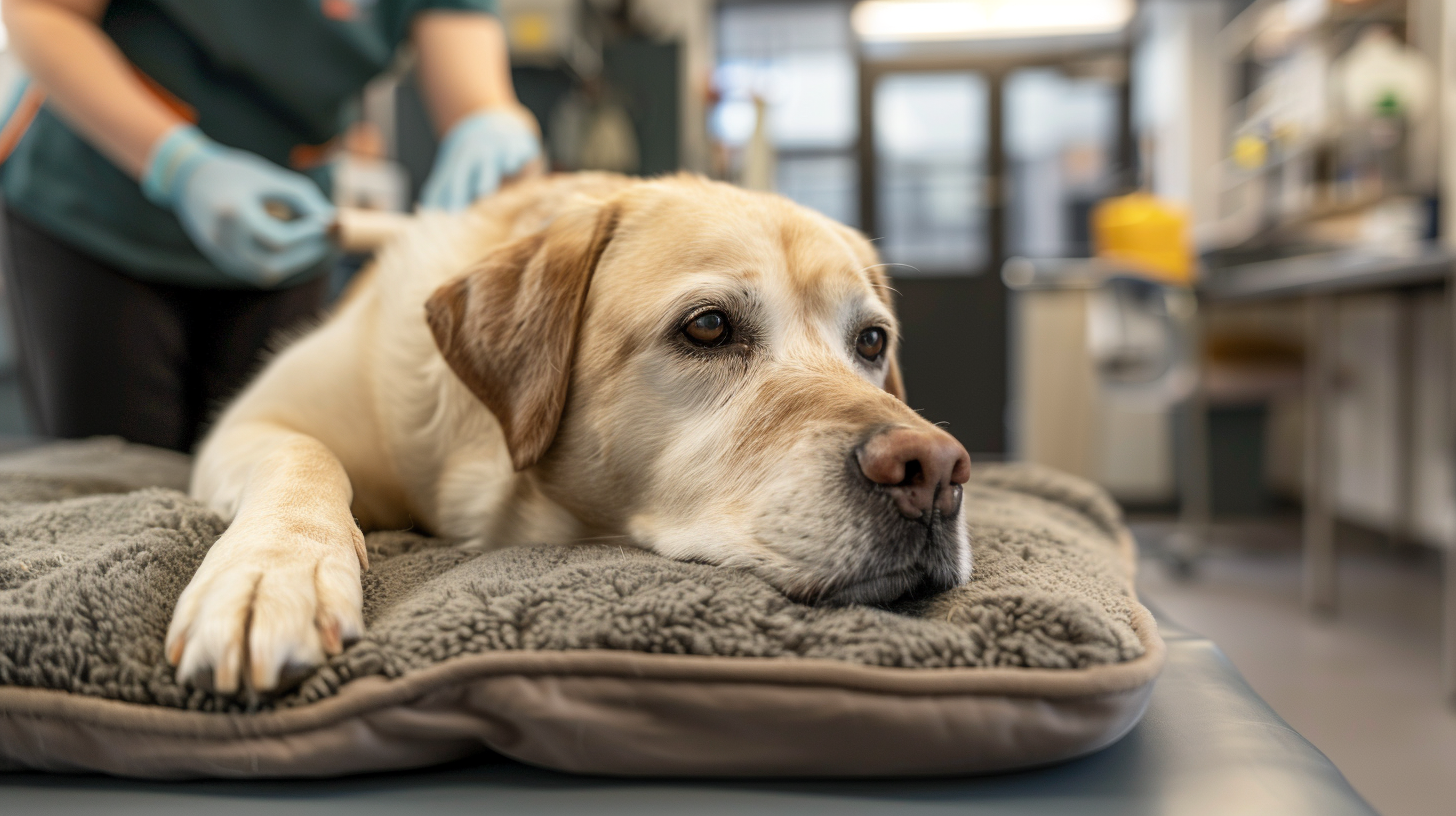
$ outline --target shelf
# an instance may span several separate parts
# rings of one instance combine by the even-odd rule
[[[1028,258],[1019,256],[1008,259],[1002,266],[1001,277],[1006,286],[1013,291],[1084,289],[1098,289],[1110,279],[1118,277],[1134,277],[1148,279],[1147,275],[1127,265],[1097,258]]]
[[[1218,271],[1200,284],[1200,291],[1213,300],[1247,300],[1289,297],[1311,294],[1331,294],[1405,287],[1444,281],[1456,266],[1456,254],[1436,246],[1427,246],[1410,255],[1404,256],[1364,249],[1348,249],[1228,267]]]

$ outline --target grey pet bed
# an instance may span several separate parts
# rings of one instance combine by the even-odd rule
[[[364,578],[366,636],[285,695],[226,698],[179,686],[162,655],[162,639],[176,598],[224,524],[184,493],[186,457],[95,439],[0,457],[0,768],[93,771],[154,778],[326,775],[423,766],[489,749],[526,761],[569,771],[665,775],[922,775],[992,771],[1048,763],[1095,751],[1127,733],[1145,706],[1164,654],[1153,621],[1132,594],[1133,552],[1116,507],[1099,489],[1064,474],[1026,466],[979,466],[965,492],[976,565],[966,587],[894,609],[813,607],[792,603],[759,579],[734,570],[674,562],[625,546],[526,547],[482,554],[407,532],[369,535],[371,570]]]

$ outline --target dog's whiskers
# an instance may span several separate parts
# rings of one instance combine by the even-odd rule
[[[859,270],[862,272],[881,267],[903,267],[919,273],[919,268],[909,264],[892,262],[886,262],[869,265]],[[883,287],[897,294],[901,294],[897,290],[887,285],[882,285]],[[873,284],[879,286],[882,284]]]
[[[603,542],[626,539],[630,540],[631,536],[627,534],[615,534],[610,535],[583,537],[570,540],[568,543],[573,544],[579,544]]]

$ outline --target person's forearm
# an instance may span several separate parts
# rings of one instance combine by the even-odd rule
[[[516,109],[535,127],[535,120],[518,102],[513,89],[505,34],[500,22],[491,15],[445,11],[422,12],[413,24],[412,39],[418,53],[418,72],[423,93],[438,132],[443,135],[465,116],[486,108]]]
[[[109,0],[6,0],[0,5],[12,46],[36,83],[48,94],[48,103],[91,144],[134,178],[142,176],[150,151],[160,137],[183,120],[147,89],[111,39],[97,25]]]

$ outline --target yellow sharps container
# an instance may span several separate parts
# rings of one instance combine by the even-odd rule
[[[1143,192],[1135,193],[1103,200],[1094,208],[1091,218],[1092,236],[1096,255],[1100,258],[1117,261],[1158,280],[1176,284],[1190,284],[1195,274],[1192,243],[1189,234],[1187,214],[1183,209]]]

